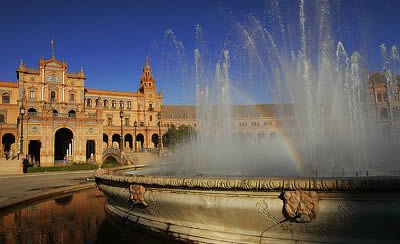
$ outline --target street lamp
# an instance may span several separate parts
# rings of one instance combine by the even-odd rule
[[[134,147],[136,153],[137,151],[137,147],[136,138],[136,134],[137,122],[135,119],[134,124]]]
[[[121,129],[120,144],[120,149],[122,152],[123,148],[123,121],[124,113],[122,109],[122,105],[120,108],[120,113]]]
[[[20,109],[21,123],[20,141],[20,155],[24,154],[23,153],[23,140],[24,142],[23,137],[23,117],[25,113],[25,110],[23,100],[22,101]]]
[[[159,134],[159,153],[161,156],[162,150],[162,141],[161,126],[161,112],[158,112],[157,116],[158,120]]]

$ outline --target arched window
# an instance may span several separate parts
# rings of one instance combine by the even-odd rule
[[[127,103],[127,109],[131,109],[131,102],[129,100]]]
[[[122,101],[120,101],[120,108],[124,108],[124,102]]]
[[[92,105],[92,101],[89,97],[89,99],[87,99],[87,105],[86,103],[87,107],[91,107]]]
[[[112,108],[116,108],[116,101],[114,100],[112,100]]]
[[[37,114],[37,110],[35,108],[32,108],[28,109],[28,115],[31,116],[36,116]]]
[[[382,120],[383,119],[385,120],[389,118],[389,116],[388,109],[386,108],[382,108],[380,112],[380,116]]]
[[[96,99],[95,102],[96,107],[98,107],[100,104],[100,99]]]
[[[5,115],[4,114],[0,114],[0,123],[5,123]]]
[[[108,100],[104,100],[103,103],[103,107],[106,108],[108,107]]]
[[[5,104],[9,104],[10,102],[10,94],[8,93],[3,93],[2,98],[2,103]]]
[[[55,91],[51,91],[50,96],[51,101],[54,101],[56,98],[56,92]]]
[[[76,116],[76,112],[74,110],[70,110],[68,113],[68,117],[73,118],[77,117]]]
[[[377,93],[377,102],[382,102],[382,94],[381,93]]]
[[[58,111],[54,109],[52,111],[52,116],[54,117],[58,117]]]
[[[60,77],[56,75],[52,74],[48,75],[47,74],[46,81],[49,82],[55,82],[59,83],[60,81]]]

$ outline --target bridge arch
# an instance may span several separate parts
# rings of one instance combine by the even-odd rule
[[[124,165],[123,160],[121,158],[120,150],[116,148],[109,148],[105,150],[104,149],[102,160],[102,164],[105,161],[109,158],[113,158],[117,161],[119,165]]]

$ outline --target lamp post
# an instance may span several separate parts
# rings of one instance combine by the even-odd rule
[[[145,147],[143,148],[147,149],[148,147],[148,131],[149,121],[147,126],[146,124],[145,127],[145,145],[144,143]]]
[[[20,108],[21,124],[20,141],[20,154],[22,157],[23,153],[23,141],[24,143],[23,136],[23,117],[25,113],[24,103],[22,99],[21,107]]]
[[[120,113],[121,129],[120,144],[120,151],[124,150],[123,149],[123,121],[124,113],[122,109],[122,105],[120,108]]]
[[[159,145],[158,143],[159,150],[159,154],[161,157],[162,149],[162,142],[161,127],[161,112],[158,112],[157,116],[158,120],[159,134]]]
[[[136,153],[137,151],[137,147],[136,138],[136,134],[137,122],[135,119],[134,124],[134,149]]]

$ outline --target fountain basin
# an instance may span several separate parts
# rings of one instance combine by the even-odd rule
[[[131,169],[124,168],[96,172],[96,185],[107,197],[106,210],[114,215],[127,220],[134,225],[141,225],[154,231],[168,233],[178,239],[190,240],[199,243],[292,243],[296,241],[314,243],[324,242],[329,243],[357,242],[364,243],[396,243],[400,238],[397,232],[398,221],[400,216],[400,177],[330,178],[251,178],[229,177],[191,177],[142,174],[140,169],[133,175]]]

